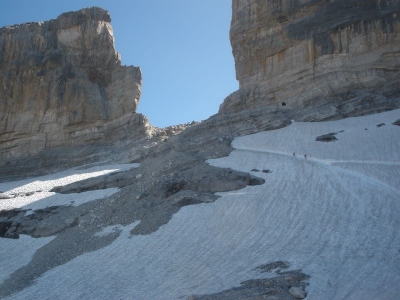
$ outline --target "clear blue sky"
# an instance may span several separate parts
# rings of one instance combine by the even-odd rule
[[[226,96],[238,89],[229,39],[229,31],[231,16],[231,0],[65,0],[0,0],[0,27],[34,21],[44,21],[55,18],[64,12],[78,10],[85,7],[98,6],[108,10],[111,15],[117,51],[122,55],[122,64],[140,66],[143,76],[142,94],[137,112],[145,114],[153,125],[161,127],[206,119],[217,112],[220,104]]]

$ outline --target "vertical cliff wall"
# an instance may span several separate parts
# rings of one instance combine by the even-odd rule
[[[114,47],[114,37],[109,13],[102,9],[93,7],[74,12],[64,13],[56,19],[45,22],[30,23],[0,28],[0,158],[12,158],[35,154],[45,149],[61,146],[72,146],[104,143],[108,144],[128,136],[133,137],[145,135],[146,118],[135,113],[141,90],[141,72],[139,68],[131,66],[122,66],[120,57]]]
[[[240,89],[225,100],[220,109],[220,113],[229,113],[266,106],[307,107],[319,107],[319,119],[365,113],[399,107],[400,79],[400,0],[392,0],[233,0],[232,8],[233,12],[230,36]]]

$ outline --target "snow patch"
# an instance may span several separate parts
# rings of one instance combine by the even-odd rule
[[[140,164],[123,164],[118,165],[97,166],[86,169],[71,169],[53,174],[11,182],[0,183],[0,191],[13,198],[0,201],[0,210],[8,210],[16,208],[33,209],[31,210],[42,209],[51,206],[71,205],[76,206],[83,204],[90,201],[107,197],[117,192],[118,188],[112,188],[79,193],[80,194],[58,194],[49,190],[57,186],[64,186],[71,183],[116,172],[126,171],[132,168],[136,168]]]

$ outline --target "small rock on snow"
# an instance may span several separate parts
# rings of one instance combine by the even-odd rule
[[[291,287],[289,290],[290,295],[294,297],[296,299],[304,299],[306,296],[306,292],[300,288],[296,287]]]

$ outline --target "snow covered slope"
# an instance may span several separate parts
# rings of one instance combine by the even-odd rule
[[[131,236],[130,231],[137,223],[124,227],[105,228],[102,234],[107,235],[120,231],[120,235],[112,244],[94,252],[86,253],[45,273],[31,286],[5,299],[175,299],[189,295],[215,293],[237,286],[245,280],[273,276],[268,273],[260,273],[257,269],[260,265],[277,261],[288,261],[292,270],[301,269],[310,276],[306,299],[398,299],[400,292],[400,162],[400,126],[391,124],[400,118],[400,110],[375,115],[323,123],[293,123],[285,128],[237,138],[233,143],[235,150],[227,157],[208,161],[210,165],[248,172],[265,179],[265,185],[250,186],[238,191],[220,193],[221,197],[215,203],[186,206],[173,216],[172,220],[151,235]],[[336,132],[336,142],[318,142],[315,137]],[[27,242],[23,239],[12,242],[23,244]],[[0,249],[5,245],[0,240]]]

